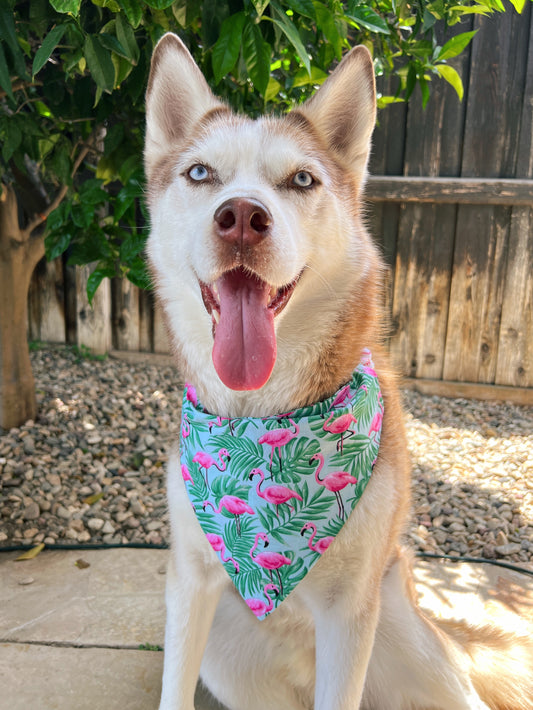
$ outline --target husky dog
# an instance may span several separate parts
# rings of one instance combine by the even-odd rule
[[[176,453],[168,465],[168,495],[173,539],[166,591],[167,617],[161,710],[192,710],[199,675],[216,698],[232,710],[524,710],[533,708],[533,652],[529,640],[503,631],[428,620],[417,607],[408,554],[400,545],[409,511],[410,475],[397,385],[381,343],[383,262],[363,223],[361,201],[376,106],[373,66],[368,50],[359,46],[350,51],[313,97],[284,117],[253,120],[236,114],[214,96],[185,46],[175,35],[166,34],[155,49],[147,94],[146,167],[151,225],[148,253],[158,296],[187,387],[185,404],[209,419],[208,425],[182,419],[183,447],[191,431],[216,434],[221,425],[229,424],[217,457],[193,450],[188,460]],[[318,545],[311,541],[316,523],[300,521],[307,487],[294,485],[285,442],[301,428],[294,413],[324,402],[311,451],[301,468],[319,487],[316,500],[331,501],[331,524],[336,530]],[[366,488],[350,513],[335,481],[320,473],[319,437],[329,436],[335,422],[339,433],[331,459],[379,443],[379,450],[365,474]],[[235,553],[254,523],[267,520],[288,522],[315,557],[312,566],[272,614],[296,560],[292,553],[269,553],[285,561],[276,566],[264,551],[271,533],[259,532],[239,563]],[[266,453],[264,467],[251,460],[237,485],[249,478],[258,497],[221,496],[213,477],[216,472],[223,480],[236,457],[229,444],[267,418],[277,416],[277,435],[257,437],[252,450]],[[379,379],[374,418],[363,434],[354,432],[360,406],[339,423],[334,416],[355,371],[361,374],[357,392],[363,399]],[[267,578],[260,598],[243,600],[237,591],[247,569],[251,580],[264,560]],[[198,523],[211,509],[220,515],[232,542]],[[342,485],[354,492],[358,479],[353,476]]]

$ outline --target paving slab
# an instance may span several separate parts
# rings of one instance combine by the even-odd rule
[[[162,647],[164,637],[164,591],[167,551],[153,550],[112,549],[101,551],[45,551],[32,561],[15,562],[15,553],[0,553],[0,710],[119,710],[157,710],[163,663],[163,652],[142,649],[138,646]],[[417,560],[415,566],[417,585],[422,607],[437,615],[467,619],[472,622],[490,619],[523,631],[533,625],[533,578],[492,565]],[[220,706],[199,685],[196,701],[196,710],[222,710]]]
[[[0,554],[0,640],[7,641],[52,643],[56,642],[83,645],[117,646],[135,648],[142,644],[163,645],[165,616],[164,597],[165,573],[169,551],[121,548],[95,551],[45,551],[32,560],[16,562],[17,553]]]
[[[151,651],[97,648],[69,648],[45,645],[0,643],[0,710],[90,710],[157,710],[159,703],[163,665],[163,653]],[[199,683],[195,700],[195,710],[224,710]]]

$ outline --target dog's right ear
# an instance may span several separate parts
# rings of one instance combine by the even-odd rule
[[[146,96],[146,125],[145,158],[146,177],[150,180],[155,167],[173,148],[183,142],[197,122],[211,109],[222,106],[221,102],[213,95],[200,70],[185,45],[177,35],[168,33],[163,36],[154,49]]]

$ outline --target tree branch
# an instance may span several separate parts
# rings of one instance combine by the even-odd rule
[[[23,232],[26,239],[28,239],[33,231],[45,222],[50,213],[56,209],[64,199],[68,192],[68,185],[63,185],[51,203],[47,206],[45,210],[34,217],[28,224]],[[94,144],[98,138],[100,131],[100,127],[94,129],[89,138],[82,146],[74,163],[71,173],[71,178],[73,178],[89,152],[94,148]]]
[[[34,86],[42,86],[42,81],[34,81],[30,82],[19,80],[12,85],[12,93],[22,89],[27,88]],[[4,90],[0,90],[0,99],[4,98],[8,93]]]

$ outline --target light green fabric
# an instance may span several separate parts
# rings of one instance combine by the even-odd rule
[[[181,468],[187,491],[200,524],[238,591],[258,618],[263,618],[281,603],[327,550],[362,495],[371,475],[378,452],[383,414],[383,401],[378,380],[368,352],[364,350],[364,357],[347,385],[328,400],[285,414],[263,418],[224,419],[205,411],[198,401],[193,386],[186,386],[182,413]]]

